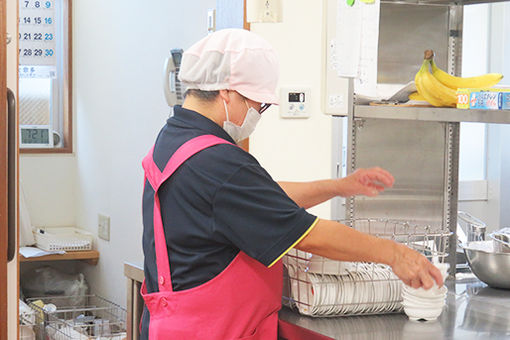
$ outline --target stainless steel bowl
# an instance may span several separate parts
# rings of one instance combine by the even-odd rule
[[[490,236],[494,241],[495,249],[498,251],[496,252],[510,253],[510,235],[504,234],[498,234],[492,233],[494,234],[490,234]]]
[[[472,272],[482,281],[492,287],[499,288],[510,289],[510,253],[501,253],[495,252],[493,241],[474,241],[462,246]]]

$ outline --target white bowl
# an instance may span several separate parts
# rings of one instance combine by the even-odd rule
[[[412,304],[418,306],[438,306],[436,307],[443,306],[445,303],[445,299],[444,297],[440,298],[428,299],[416,297],[408,296],[403,296],[403,303],[406,304]]]
[[[434,294],[426,295],[421,295],[419,291],[417,295],[415,292],[404,290],[402,292],[402,297],[406,296],[411,297],[417,298],[425,300],[432,300],[443,299],[446,297],[447,293],[448,292],[442,292],[438,294],[432,295]]]
[[[427,291],[417,291],[413,290],[403,289],[402,291],[402,295],[417,297],[425,299],[432,299],[444,297],[447,295],[447,290],[438,290],[433,292]]]
[[[418,308],[404,305],[404,311],[409,318],[409,319],[414,320],[418,320],[423,319],[429,321],[437,319],[442,312],[443,308],[444,307],[438,308],[424,308],[422,307]]]
[[[405,306],[413,308],[429,308],[433,309],[436,308],[440,308],[444,307],[445,304],[444,301],[440,302],[419,303],[412,301],[408,301],[404,300],[402,303],[403,306]]]
[[[421,287],[419,288],[413,288],[409,286],[404,285],[403,288],[403,292],[409,293],[411,295],[420,297],[429,298],[441,296],[447,293],[447,290],[446,286],[441,286],[443,287],[439,288],[435,285],[431,288],[427,290]]]

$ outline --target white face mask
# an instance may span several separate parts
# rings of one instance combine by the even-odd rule
[[[245,103],[248,108],[247,113],[241,126],[239,126],[229,121],[228,112],[227,106],[224,100],[224,105],[226,113],[227,120],[223,124],[223,128],[232,138],[236,143],[243,140],[248,137],[254,130],[257,124],[261,117],[258,111],[252,107],[249,107],[245,100]]]

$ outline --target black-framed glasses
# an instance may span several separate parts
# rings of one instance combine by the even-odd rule
[[[271,104],[263,103],[262,102],[259,112],[261,114],[271,106]]]

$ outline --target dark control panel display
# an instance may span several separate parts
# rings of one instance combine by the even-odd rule
[[[290,103],[301,102],[301,103],[305,101],[305,93],[303,92],[290,92],[289,94],[289,98],[288,100]]]

